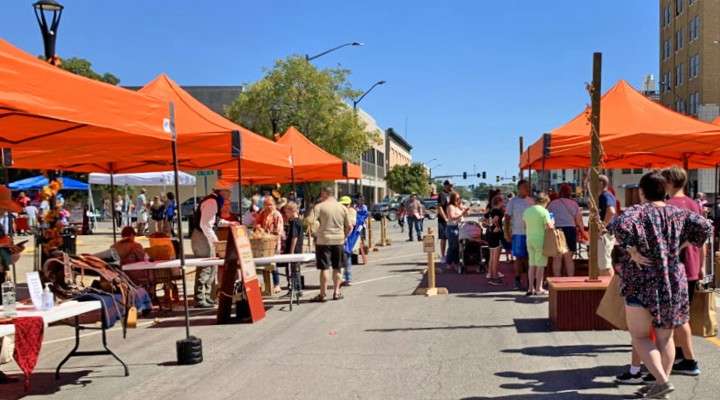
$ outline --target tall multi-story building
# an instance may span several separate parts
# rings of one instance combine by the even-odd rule
[[[679,112],[698,117],[704,120],[710,120],[717,116],[720,103],[720,2],[715,0],[659,0],[659,45],[660,99],[663,104]]]
[[[720,114],[720,0],[659,0],[659,44],[660,100],[662,104],[679,112],[693,116],[706,121],[711,121]],[[690,175],[692,189],[696,191],[714,192],[713,170],[699,170]]]

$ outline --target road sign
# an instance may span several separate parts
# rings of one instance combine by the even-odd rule
[[[211,176],[215,175],[215,170],[200,170],[195,172],[196,176]]]

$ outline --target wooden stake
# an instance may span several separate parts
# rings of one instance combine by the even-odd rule
[[[596,51],[593,55],[593,78],[591,100],[591,146],[590,195],[595,202],[597,202],[600,194],[599,185],[599,171],[601,159],[600,130],[601,92],[602,53]],[[591,207],[590,224],[590,240],[589,281],[597,281],[599,276],[598,261],[598,247],[600,236],[600,228],[598,225],[599,217],[597,207]]]

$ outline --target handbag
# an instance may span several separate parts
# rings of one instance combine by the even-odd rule
[[[624,298],[621,294],[620,287],[620,279],[617,275],[613,275],[596,311],[596,314],[607,321],[618,329],[623,330],[628,330],[625,311],[625,302]]]
[[[718,327],[715,294],[712,290],[706,288],[699,284],[695,292],[693,300],[690,307],[690,325],[692,334],[697,336],[706,337],[715,337],[718,333]]]
[[[554,257],[563,255],[569,251],[564,233],[561,229],[547,228],[545,232],[543,247],[543,255],[547,257]]]

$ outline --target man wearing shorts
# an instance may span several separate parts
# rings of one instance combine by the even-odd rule
[[[333,268],[333,300],[341,300],[343,296],[340,291],[342,280],[341,272],[344,265],[344,244],[346,238],[352,230],[352,223],[346,208],[333,197],[333,188],[322,188],[320,202],[315,205],[309,217],[310,226],[315,226],[318,222],[316,236],[316,261],[317,267],[320,272],[320,294],[313,299],[314,302],[326,302],[326,289],[328,278],[327,273],[328,269]]]
[[[514,262],[515,272],[515,290],[522,290],[522,276],[526,274],[528,270],[528,263],[527,240],[523,218],[524,211],[535,203],[529,196],[530,192],[530,185],[526,180],[522,179],[517,183],[518,194],[509,201],[506,212],[506,218],[510,219],[512,228],[512,254],[515,258]]]
[[[443,184],[443,189],[438,196],[437,216],[438,226],[438,237],[440,241],[440,246],[442,261],[444,264],[446,255],[447,241],[446,229],[447,223],[447,218],[446,211],[449,204],[449,198],[453,188],[452,184],[449,180],[445,180]]]
[[[606,228],[609,225],[618,213],[616,198],[610,190],[610,185],[609,178],[603,174],[598,177],[602,191],[599,198],[598,205],[600,218]],[[615,244],[615,240],[614,236],[608,233],[604,233],[599,236],[598,243],[598,266],[599,274],[603,276],[612,276],[614,272],[611,255],[612,250]]]

